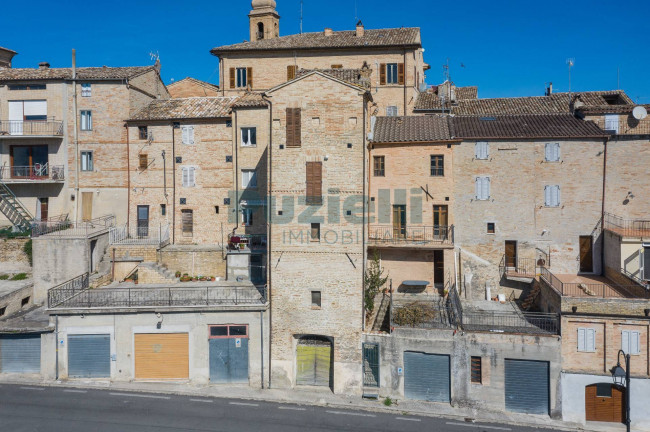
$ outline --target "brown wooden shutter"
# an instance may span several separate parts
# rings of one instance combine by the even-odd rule
[[[286,133],[287,137],[286,144],[289,147],[301,147],[301,108],[286,108]]]
[[[307,204],[320,204],[322,201],[322,162],[307,162],[306,171],[306,200]]]
[[[230,68],[230,77],[229,75],[230,81],[230,88],[235,88],[236,86],[236,82],[235,78],[236,74],[236,69],[234,68]]]
[[[286,108],[286,145],[289,147],[294,146],[294,125],[293,108]]]
[[[292,80],[295,78],[296,74],[296,66],[294,65],[291,65],[287,66],[287,81]]]
[[[253,86],[253,69],[252,67],[248,67],[247,70],[247,84],[252,90]]]
[[[380,83],[381,85],[385,85],[386,83],[386,65],[387,64],[384,63],[380,64]]]
[[[311,198],[314,194],[314,175],[313,173],[314,169],[313,162],[306,162],[306,193],[307,203],[309,203]]]
[[[139,168],[142,169],[146,169],[148,165],[148,155],[146,154],[140,154],[139,157]]]
[[[331,69],[342,69],[343,67],[343,65],[341,64],[332,64],[331,67]]]
[[[399,63],[398,66],[398,84],[403,85],[405,81],[405,67],[404,63]]]
[[[301,146],[301,109],[299,108],[294,108],[294,144],[297,148]]]

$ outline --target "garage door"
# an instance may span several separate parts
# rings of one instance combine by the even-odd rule
[[[450,361],[449,356],[408,351],[404,353],[404,390],[406,399],[413,399],[438,402],[450,402]]]
[[[135,334],[135,379],[189,379],[189,342],[188,333],[173,333],[171,334]]]
[[[40,373],[41,367],[41,339],[40,334],[36,335],[14,335],[0,336],[0,372],[5,373]]]
[[[332,359],[332,344],[328,339],[322,338],[303,338],[298,342],[297,351],[297,367],[296,380],[298,385],[330,386],[331,367]]]
[[[625,389],[610,383],[600,383],[591,385],[585,387],[585,405],[586,421],[594,421],[622,423],[624,419],[624,393]]]
[[[549,366],[548,362],[505,359],[505,402],[506,410],[514,412],[519,412],[531,414],[549,414]]]
[[[244,338],[225,338],[223,339],[210,339],[209,343],[210,355],[210,381],[217,383],[248,383],[248,339]]]
[[[68,377],[99,378],[110,377],[110,334],[100,334],[98,335],[68,335]]]

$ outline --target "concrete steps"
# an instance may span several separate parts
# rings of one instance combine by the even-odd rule
[[[160,264],[147,262],[139,264],[137,268],[138,274],[138,284],[161,283],[175,283],[179,281],[179,279],[175,277],[175,274],[164,266]]]
[[[521,310],[528,311],[535,301],[537,297],[541,291],[541,284],[536,279],[533,283],[532,288],[525,298],[521,303]]]

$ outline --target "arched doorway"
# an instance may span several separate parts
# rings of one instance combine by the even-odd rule
[[[624,412],[625,408],[624,397],[625,388],[611,383],[597,383],[585,386],[585,407],[586,421],[614,422],[619,423],[624,422]]]
[[[302,336],[298,341],[296,356],[296,384],[301,385],[324,386],[332,388],[332,366],[333,352],[331,339],[323,336],[310,336]]]
[[[257,25],[257,40],[264,39],[264,24],[261,22],[260,21]]]

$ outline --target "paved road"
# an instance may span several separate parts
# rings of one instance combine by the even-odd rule
[[[525,432],[539,431],[539,428],[523,428],[498,424],[480,425],[439,418],[421,417],[324,407],[304,406],[255,401],[219,399],[157,394],[135,393],[106,390],[92,390],[12,385],[2,384],[0,388],[0,430],[10,432],[24,431],[71,432],[166,432],[187,431],[250,432],[358,431],[376,432],[385,431],[416,432],[429,431],[460,432],[495,432],[502,431]]]

